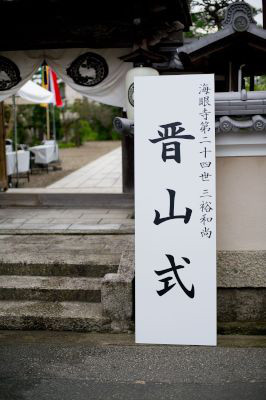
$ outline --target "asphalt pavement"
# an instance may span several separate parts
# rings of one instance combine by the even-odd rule
[[[247,338],[243,337],[219,338],[219,347],[135,345],[133,335],[83,334],[77,333],[0,331],[0,400],[78,400],[92,399],[151,400],[155,399],[200,400],[266,400],[266,361],[265,338]]]

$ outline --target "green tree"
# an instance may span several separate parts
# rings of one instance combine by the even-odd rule
[[[46,124],[46,108],[42,107],[39,105],[17,105],[17,121],[18,143],[22,143],[30,145],[34,145],[39,143],[42,141],[47,129]],[[5,105],[5,122],[6,126],[7,136],[11,138],[13,137],[14,123],[14,118],[13,109],[12,105]],[[62,134],[60,115],[60,109],[55,108],[55,119],[57,135],[57,138],[61,138]],[[52,120],[51,105],[50,108],[50,130],[52,136]]]
[[[113,120],[115,116],[122,115],[122,112],[120,108],[97,103],[90,101],[86,98],[81,99],[83,100],[76,100],[72,105],[67,108],[68,117],[66,121],[68,123],[68,127],[64,126],[69,130],[72,131],[72,140],[74,131],[75,142],[82,142],[82,140],[107,140],[120,139],[120,135],[114,131],[113,124]],[[80,139],[76,139],[80,135]],[[71,120],[69,125],[69,119]]]
[[[191,10],[193,26],[187,36],[192,37],[199,37],[222,28],[222,22],[224,18],[225,9],[231,4],[235,2],[235,0],[192,0],[191,5]],[[252,7],[254,16],[261,12],[261,9],[257,9]]]

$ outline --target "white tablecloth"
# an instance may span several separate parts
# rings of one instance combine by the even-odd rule
[[[55,142],[55,144],[47,144],[31,147],[30,150],[35,156],[35,163],[38,164],[47,164],[53,161],[57,161],[58,159],[58,146]]]
[[[44,140],[42,144],[51,146],[52,144],[55,148],[55,157],[54,161],[58,161],[59,159],[59,150],[58,143],[54,140]]]
[[[28,151],[20,150],[17,152],[18,154],[18,173],[24,173],[29,171],[30,169],[30,152]],[[16,174],[16,154],[15,152],[7,152],[6,155],[7,176],[11,175]]]

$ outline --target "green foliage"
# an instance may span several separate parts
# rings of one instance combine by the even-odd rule
[[[46,125],[46,108],[42,107],[39,105],[17,105],[17,123],[18,143],[28,144],[30,146],[36,145],[41,143],[47,130]],[[14,126],[14,119],[13,106],[5,105],[5,120],[7,133],[7,137],[13,138]],[[55,108],[55,120],[57,133],[57,137],[62,136],[61,130],[60,111],[59,109]],[[52,136],[52,118],[51,105],[50,108],[50,130]]]
[[[59,142],[59,148],[71,148],[76,147],[75,143],[71,142]]]
[[[265,91],[266,89],[266,75],[262,75],[264,76],[260,76],[256,77],[255,82],[254,89],[257,90]]]
[[[79,147],[84,141],[101,140],[120,140],[120,136],[113,128],[113,120],[115,116],[121,115],[121,109],[114,107],[89,101],[86,97],[81,100],[76,100],[72,105],[68,106],[65,110],[63,121],[64,140],[74,143]]]
[[[120,108],[110,106],[89,101],[85,98],[81,100],[77,100],[71,105],[65,106],[61,109],[54,107],[57,140],[62,143],[61,147],[81,146],[84,141],[105,140],[120,140],[121,136],[113,129],[113,120],[115,116],[122,115]],[[23,143],[32,146],[41,143],[45,136],[47,131],[46,122],[46,108],[39,105],[19,105],[17,108],[17,121],[18,143]],[[13,114],[13,107],[9,105],[5,105],[5,120],[8,137],[13,138],[14,125]],[[50,104],[50,125],[51,139],[53,136],[53,120],[52,107]]]
[[[266,91],[266,75],[262,75],[264,76],[256,76],[255,79],[254,90],[257,91]],[[250,78],[245,77],[245,88],[248,92],[250,89]]]
[[[225,9],[231,4],[235,2],[235,0],[192,0],[191,4],[191,8],[192,18],[193,25],[190,31],[185,35],[188,37],[200,37],[207,34],[215,31],[222,28],[222,22],[224,18]],[[253,8],[253,15],[256,16],[262,10]]]

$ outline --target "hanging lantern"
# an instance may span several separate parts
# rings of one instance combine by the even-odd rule
[[[141,67],[142,66],[131,69],[127,72],[125,80],[126,94],[125,92],[126,98],[126,108],[127,116],[129,120],[134,120],[134,78],[137,76],[158,76],[159,74],[157,70],[153,68],[147,67]]]
[[[126,106],[127,116],[129,120],[134,120],[134,77],[139,76],[158,76],[159,72],[155,69],[151,67],[152,63],[158,63],[165,62],[166,58],[160,54],[144,49],[139,47],[131,53],[119,58],[125,62],[131,62],[136,67],[130,70],[129,70],[125,78],[126,102]]]

